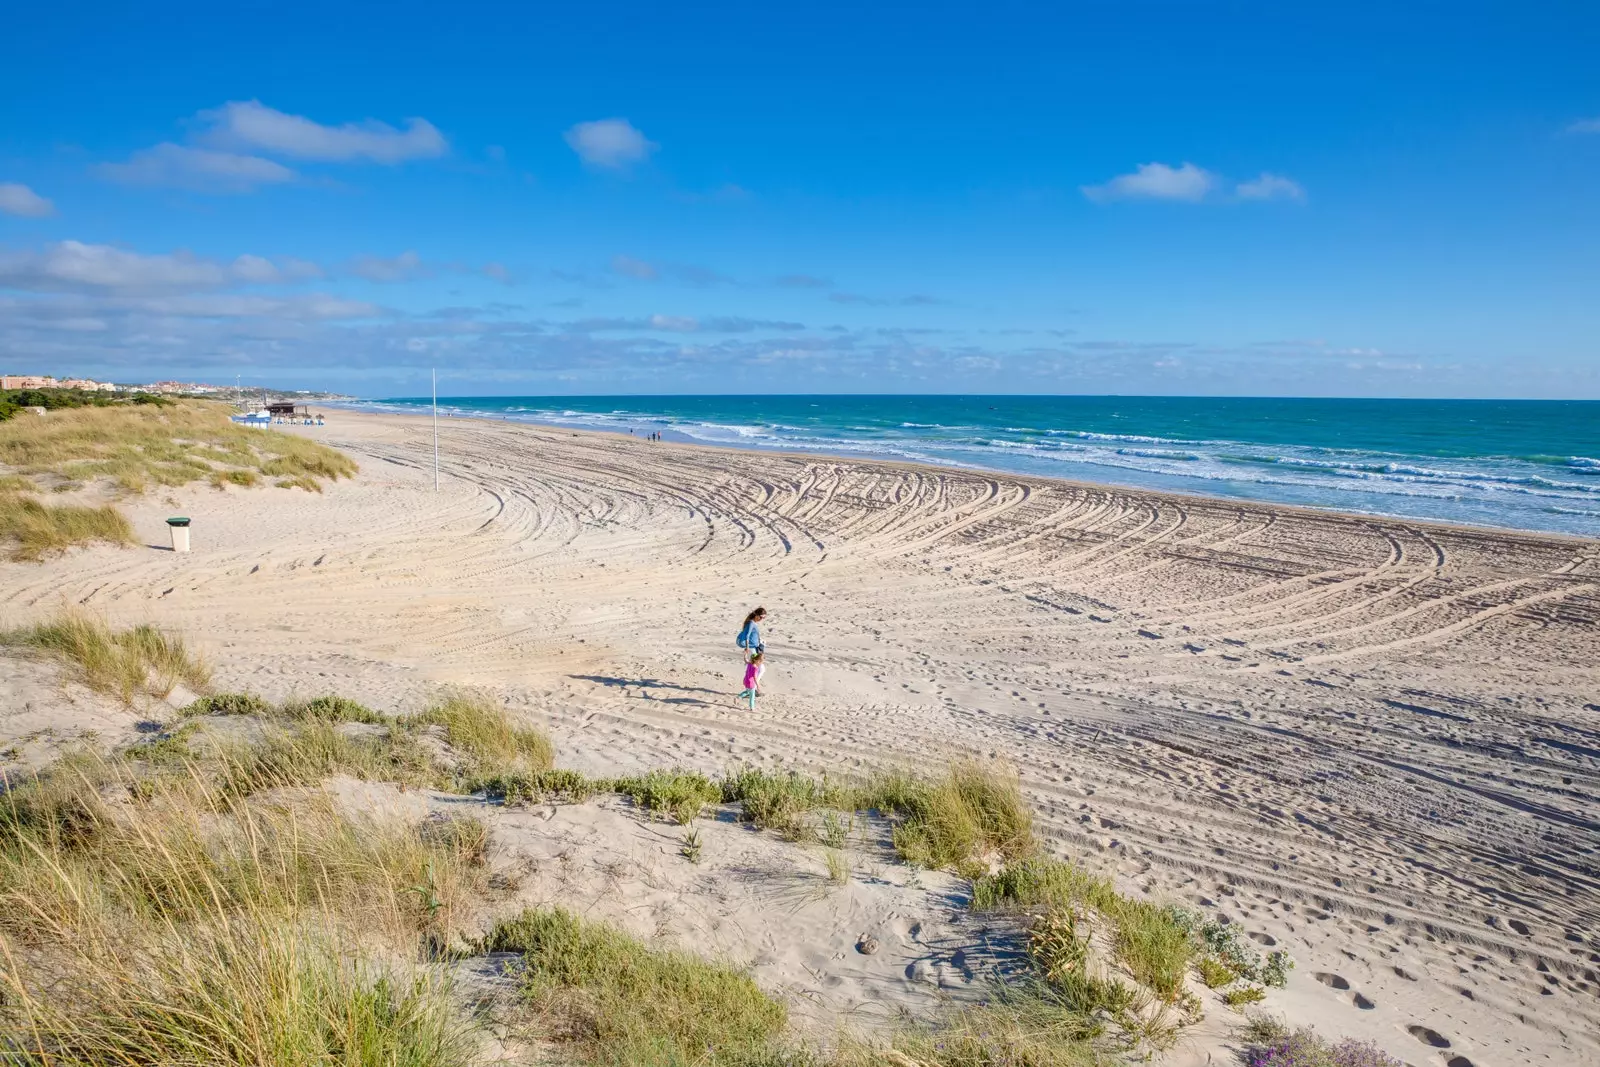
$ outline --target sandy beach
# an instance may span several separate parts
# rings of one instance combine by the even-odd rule
[[[1116,876],[1121,887],[1220,910],[1263,946],[1287,948],[1298,967],[1272,1007],[1327,1033],[1372,1038],[1409,1063],[1485,1067],[1600,1061],[1600,542],[1348,516],[947,469],[720,449],[482,420],[444,420],[441,487],[433,492],[431,423],[421,418],[336,412],[325,427],[285,427],[348,451],[362,472],[318,495],[299,490],[162,490],[123,503],[143,542],[165,546],[167,514],[193,516],[194,553],[98,547],[40,563],[0,563],[0,621],[9,627],[79,604],[122,624],[150,621],[179,630],[217,666],[218,686],[276,698],[337,692],[389,711],[416,708],[443,684],[484,686],[552,733],[564,764],[602,774],[673,764],[713,771],[742,763],[839,771],[890,765],[932,768],[958,752],[997,757],[1015,765],[1053,849]],[[41,662],[7,679],[0,737],[20,761],[39,762],[89,729],[113,739],[137,730],[138,712],[73,694]],[[768,608],[766,693],[755,712],[739,706],[738,624],[756,603]]]

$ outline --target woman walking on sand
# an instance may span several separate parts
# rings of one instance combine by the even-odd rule
[[[766,615],[764,607],[758,606],[748,614],[737,637],[737,644],[743,650],[746,667],[744,682],[744,691],[740,693],[740,698],[748,698],[750,708],[754,711],[757,682],[763,669],[764,644],[760,632],[759,625]]]
[[[759,625],[766,615],[765,608],[759,606],[747,615],[737,639],[738,646],[744,650],[746,663],[756,654],[764,652],[764,645],[761,638]]]

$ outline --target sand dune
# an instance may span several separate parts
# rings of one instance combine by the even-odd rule
[[[1372,1037],[1412,1064],[1580,1064],[1600,1054],[1600,543],[1316,513],[956,470],[713,449],[466,419],[443,425],[444,485],[434,494],[425,420],[342,413],[313,433],[359,458],[362,476],[325,493],[193,490],[128,505],[142,536],[163,545],[166,513],[194,515],[195,554],[97,549],[41,565],[0,564],[0,601],[9,624],[47,612],[65,598],[122,620],[179,626],[218,663],[221,684],[274,697],[335,691],[394,708],[414,707],[439,682],[485,684],[548,724],[569,764],[601,771],[679,763],[713,770],[741,760],[825,768],[936,763],[953,751],[992,753],[1016,764],[1055,845],[1168,898],[1207,902],[1300,962],[1279,1007],[1330,1032]],[[768,694],[755,714],[736,706],[739,619],[758,601],[770,609]],[[78,721],[108,732],[130,727],[110,712]]]

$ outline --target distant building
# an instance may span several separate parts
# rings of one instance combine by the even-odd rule
[[[57,379],[51,376],[25,375],[18,376],[0,375],[0,389],[36,389],[61,387]]]
[[[90,379],[65,379],[60,382],[60,388],[65,388],[92,391],[104,391],[111,392],[116,390],[116,386],[111,383],[103,383]]]

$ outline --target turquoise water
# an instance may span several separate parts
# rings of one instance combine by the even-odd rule
[[[659,431],[672,438],[739,447],[833,452],[1043,475],[1129,486],[1450,522],[1600,536],[1600,401],[1493,401],[1213,398],[815,395],[811,396],[514,397],[440,399],[443,411],[638,434]],[[427,407],[427,398],[393,398],[368,405],[393,411]]]

